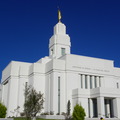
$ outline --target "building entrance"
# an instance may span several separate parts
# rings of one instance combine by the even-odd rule
[[[93,117],[98,117],[98,113],[97,106],[97,99],[93,99]]]
[[[110,118],[114,117],[113,104],[113,99],[105,99],[105,116],[106,118]]]

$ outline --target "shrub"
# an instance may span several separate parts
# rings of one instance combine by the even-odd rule
[[[56,115],[60,115],[60,113],[56,113]]]
[[[49,115],[49,112],[43,112],[45,113],[41,113],[41,115]]]
[[[54,115],[54,112],[52,111],[50,111],[50,115]]]
[[[76,103],[76,107],[75,105],[73,112],[73,116],[72,114],[74,120],[84,120],[86,115],[84,109],[81,105],[77,104]]]
[[[71,104],[69,99],[67,105],[67,115],[70,115],[71,108]]]
[[[5,118],[6,117],[6,113],[7,109],[1,102],[0,105],[0,118]]]
[[[25,116],[25,114],[26,113],[22,112],[20,114],[21,117]]]
[[[65,116],[68,115],[64,112],[62,112],[61,115]]]

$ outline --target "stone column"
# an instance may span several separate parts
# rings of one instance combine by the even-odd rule
[[[99,87],[99,77],[98,76],[96,77],[97,87]]]
[[[90,118],[94,117],[93,116],[93,103],[92,99],[89,99],[89,110]]]
[[[114,117],[116,118],[120,118],[120,113],[119,115],[120,111],[120,98],[117,98],[113,99],[113,105]]]
[[[104,97],[97,97],[97,101],[98,113],[98,117],[104,116],[105,114],[105,108]]]
[[[109,99],[106,100],[107,104],[106,105],[107,117],[110,118],[110,108]]]
[[[87,75],[87,88],[90,89],[90,77],[91,76]]]

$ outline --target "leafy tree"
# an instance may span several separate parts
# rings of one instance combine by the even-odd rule
[[[1,102],[0,105],[0,118],[5,118],[7,109]]]
[[[69,99],[68,101],[67,108],[67,115],[70,115],[71,108],[71,104]]]
[[[39,93],[33,88],[29,86],[28,88],[26,84],[25,89],[25,94],[24,92],[25,97],[24,110],[25,115],[27,119],[27,120],[32,119],[30,118],[36,119],[36,114],[40,112],[41,112],[41,111],[43,108],[43,101],[44,103],[43,93],[42,95],[39,91]]]
[[[73,112],[73,116],[72,114],[74,120],[84,120],[86,115],[84,109],[81,105],[77,104],[76,103],[76,107],[75,105]]]

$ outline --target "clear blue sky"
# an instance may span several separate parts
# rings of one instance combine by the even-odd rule
[[[53,27],[57,22],[57,7],[58,2],[62,13],[62,22],[67,26],[67,32],[70,36],[72,45],[71,49],[71,53],[80,55],[100,58],[107,59],[115,61],[115,66],[120,68],[120,0],[0,0],[0,79],[1,75],[3,69],[8,65],[10,61],[14,60],[16,61],[31,62],[31,63],[35,62],[42,57],[48,56],[48,47],[49,39],[53,33]]]

